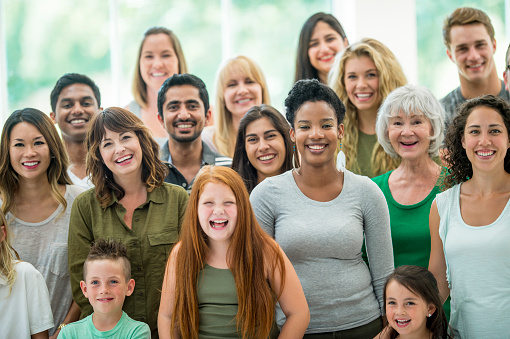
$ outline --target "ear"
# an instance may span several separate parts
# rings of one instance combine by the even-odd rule
[[[428,307],[428,314],[434,314],[436,310],[436,309],[435,305],[431,304],[429,304]]]
[[[339,124],[338,129],[338,138],[339,140],[343,138],[344,136],[344,126],[341,122],[341,124]]]
[[[455,61],[453,57],[451,52],[450,51],[448,47],[446,50],[446,53],[450,60],[455,63]]]
[[[159,111],[157,115],[158,120],[162,126],[164,129],[165,127],[165,125],[164,120],[160,114],[159,115]]]
[[[495,54],[496,50],[497,42],[496,44],[496,40],[495,38],[492,42],[493,46],[493,51],[494,49],[493,56]]]
[[[130,279],[127,283],[126,297],[127,296],[129,296],[133,293],[135,285],[135,281],[134,279]]]
[[[344,47],[347,48],[349,44],[347,37],[346,36],[343,40]]]
[[[508,72],[506,69],[503,73],[503,77],[505,85],[505,89],[508,91],[510,91],[509,86],[508,80],[509,81],[507,74]]]
[[[296,139],[295,141],[295,133],[294,128],[291,128],[289,133],[290,135],[290,137],[293,143],[295,143]]]
[[[88,298],[87,291],[87,286],[85,282],[85,281],[81,280],[83,281],[80,281],[80,287],[84,296],[87,298]]]
[[[466,148],[464,134],[461,139],[462,146],[465,150]]]
[[[210,107],[206,113],[205,118],[205,126],[209,126],[212,125],[212,111]]]
[[[56,114],[54,112],[50,112],[50,117],[53,123],[56,124],[57,124],[56,118]]]

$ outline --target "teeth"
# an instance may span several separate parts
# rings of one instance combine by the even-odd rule
[[[23,165],[28,166],[34,166],[38,164],[40,162],[24,162]]]
[[[410,320],[396,320],[397,323],[401,325],[404,325],[410,322]]]
[[[177,124],[177,127],[185,129],[190,128],[192,128],[193,125],[191,124]]]
[[[269,160],[274,158],[276,156],[273,154],[271,155],[267,155],[259,157],[259,160],[264,161]]]
[[[470,65],[469,68],[477,68],[482,66],[482,64],[478,64],[474,65]]]
[[[167,73],[160,72],[159,72],[152,73],[152,76],[157,77],[161,77],[165,75]]]
[[[248,99],[244,99],[240,100],[237,101],[238,104],[242,104],[250,101],[251,100],[249,97]]]
[[[308,147],[311,149],[316,150],[320,150],[324,148],[326,146],[324,145],[309,145]]]
[[[123,157],[116,160],[117,163],[119,163],[129,159],[132,158],[132,155],[127,155]]]
[[[86,120],[84,119],[74,119],[69,122],[72,124],[81,124],[86,122]]]
[[[482,156],[489,156],[494,154],[494,151],[487,151],[485,152],[481,151],[477,151],[476,154]]]
[[[372,94],[357,94],[355,95],[359,98],[368,98],[372,96]]]
[[[333,56],[331,55],[325,55],[327,56],[323,56],[318,59],[322,61],[323,60],[327,60],[331,58]]]
[[[226,223],[229,221],[226,219],[222,220],[218,220],[210,221],[210,225],[214,228],[218,228],[226,226]]]

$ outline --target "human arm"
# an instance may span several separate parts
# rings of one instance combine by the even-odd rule
[[[31,339],[48,339],[48,330],[47,330],[34,334],[31,335]]]
[[[79,307],[77,303],[73,300],[73,301],[67,314],[63,322],[64,324],[68,324],[76,321],[79,320],[81,312]],[[56,339],[58,336],[61,330],[57,329],[55,332],[49,339]]]
[[[429,220],[429,224],[431,240],[431,250],[428,269],[434,276],[436,278],[441,298],[443,303],[446,300],[450,293],[450,288],[449,290],[446,274],[446,270],[447,270],[442,241],[439,234],[440,218],[436,201],[435,199],[431,206]]]
[[[74,300],[81,311],[81,315],[85,316],[93,313],[93,309],[88,300],[83,294],[80,287],[80,281],[83,280],[83,265],[88,254],[89,250],[94,238],[91,227],[91,210],[86,208],[86,204],[82,203],[79,196],[75,201],[72,207],[69,226],[68,247],[68,260],[72,292]]]
[[[375,295],[379,303],[382,315],[384,314],[383,291],[387,276],[393,271],[394,267],[393,250],[391,236],[389,212],[385,198],[383,194],[377,185],[371,181],[368,181],[366,189],[361,197],[363,205],[363,217],[365,236],[365,240],[367,256],[370,264],[370,272]]]
[[[280,252],[283,257],[285,266],[285,279],[283,287],[278,266],[274,274],[269,274],[269,280],[275,295],[281,294],[279,301],[280,306],[286,317],[285,322],[281,330],[278,338],[302,338],[309,324],[310,316],[308,305],[301,285],[298,277],[291,263],[281,248],[279,247]]]
[[[164,279],[162,287],[161,300],[159,310],[157,323],[158,325],[158,331],[160,339],[178,339],[180,336],[177,326],[174,328],[174,332],[171,334],[171,326],[175,303],[176,258],[180,245],[178,242],[174,247],[170,255],[165,271]]]

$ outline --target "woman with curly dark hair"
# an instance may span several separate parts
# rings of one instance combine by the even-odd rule
[[[80,307],[82,317],[88,316],[93,311],[91,306],[81,291],[80,285],[83,275],[83,265],[92,243],[97,239],[116,239],[126,246],[132,269],[132,276],[136,282],[133,295],[125,300],[123,310],[132,318],[149,324],[153,338],[157,336],[157,317],[166,260],[178,236],[188,198],[186,191],[178,186],[163,182],[169,169],[158,159],[159,146],[141,120],[132,113],[122,108],[110,107],[99,113],[92,119],[86,138],[86,144],[88,151],[86,166],[95,188],[85,192],[76,199],[72,208],[69,229],[69,265],[73,297]]]
[[[451,171],[445,182],[452,188],[438,195],[432,205],[429,220],[431,236],[431,250],[429,269],[436,277],[443,301],[451,294],[451,325],[457,337],[468,338],[488,337],[492,338],[507,337],[510,332],[510,324],[506,321],[510,316],[510,267],[508,260],[510,253],[510,209],[509,205],[510,191],[510,140],[509,136],[510,124],[510,105],[500,98],[489,95],[467,101],[459,109],[459,113],[450,126],[445,139],[445,145],[448,150],[446,159]]]

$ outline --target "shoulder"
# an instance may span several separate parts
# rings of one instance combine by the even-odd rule
[[[40,278],[43,279],[43,278],[40,272],[31,264],[27,262],[22,261],[18,261],[14,266],[15,269],[18,276],[19,277],[24,277],[25,280],[31,280]]]
[[[503,80],[501,80],[501,90],[498,96],[503,99],[507,101],[508,102],[510,102],[510,92],[506,90],[505,85]]]
[[[436,195],[436,203],[439,209],[444,205],[446,204],[457,196],[460,189],[460,184],[458,184]]]
[[[356,190],[373,190],[381,192],[378,186],[373,180],[366,176],[362,175],[356,174],[348,170],[344,170],[344,186],[346,182],[349,187]]]
[[[282,192],[288,192],[291,185],[290,179],[294,180],[293,179],[292,174],[292,169],[282,174],[264,179],[263,181],[254,188],[250,196],[256,197],[262,195],[268,194],[270,192],[273,194],[278,194]]]
[[[86,191],[88,191],[84,188],[76,185],[66,185],[66,195],[67,195],[73,200],[77,197],[82,193]],[[68,198],[67,200],[69,200]]]
[[[456,104],[459,100],[463,99],[460,88],[460,86],[453,90],[444,97],[440,99],[440,103],[444,105],[442,106],[450,106]]]
[[[133,99],[125,108],[134,114],[138,117],[140,117],[141,113],[141,106],[134,100]]]
[[[95,188],[91,188],[91,189],[83,191],[82,191],[75,197],[74,202],[75,205],[86,205],[97,204],[99,207],[99,202],[96,196],[95,192]]]
[[[188,196],[185,189],[181,186],[165,182],[161,185],[161,186],[155,189],[154,191],[159,193],[160,194],[168,196]]]
[[[71,323],[62,328],[62,329],[59,334],[59,339],[62,335],[63,338],[80,338],[79,334],[80,335],[83,335],[87,328],[87,323],[92,315],[89,315],[89,316],[80,320]]]
[[[381,188],[382,188],[384,184],[388,182],[389,177],[392,171],[388,171],[388,172],[376,177],[372,178],[371,180],[375,183]]]
[[[203,160],[206,164],[219,166],[230,167],[232,164],[232,159],[226,156],[224,156],[213,150],[209,146],[206,142],[202,141],[202,154]]]
[[[124,328],[125,327],[127,326],[130,328],[135,332],[134,334],[140,335],[144,333],[149,335],[150,338],[150,329],[147,323],[135,320],[131,318],[123,311],[123,315],[122,318],[124,323],[122,324]],[[135,338],[139,338],[138,336]]]

